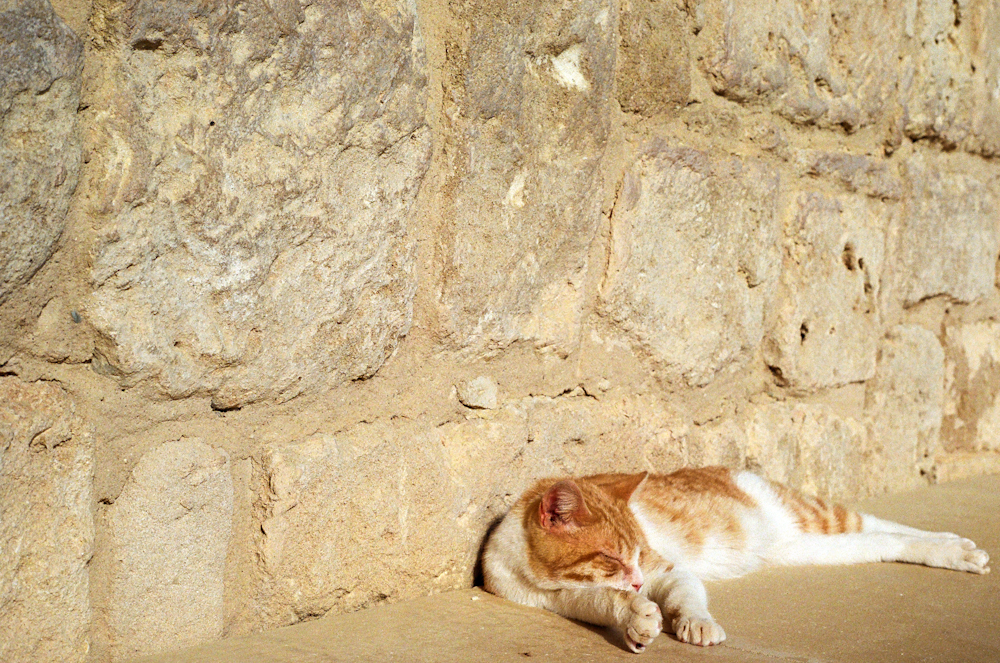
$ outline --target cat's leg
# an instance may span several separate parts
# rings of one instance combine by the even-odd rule
[[[642,652],[662,631],[663,620],[658,605],[643,595],[635,592],[605,588],[589,589],[566,589],[547,592],[542,606],[563,616],[597,625],[617,627],[624,631],[625,642],[629,649],[636,653]]]
[[[664,613],[670,616],[672,628],[677,638],[682,642],[703,646],[715,645],[725,640],[726,635],[722,628],[711,616],[707,607],[707,593],[701,580],[689,571],[676,567],[670,571],[655,575],[646,580],[650,597],[662,606]]]
[[[877,532],[904,534],[912,536],[931,538],[962,538],[957,534],[946,532],[932,532],[911,527],[891,521],[878,518],[869,514],[859,513],[862,524],[862,532],[868,533]]]
[[[904,562],[982,574],[989,572],[989,556],[985,551],[978,549],[972,541],[960,537],[924,535],[917,536],[894,532],[874,531],[870,532],[839,534],[803,534],[775,545],[769,557],[772,563],[790,565],[827,564],[848,564],[870,562]]]

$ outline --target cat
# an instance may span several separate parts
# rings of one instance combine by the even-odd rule
[[[569,618],[622,630],[627,648],[639,654],[663,631],[665,614],[678,641],[704,646],[723,642],[726,632],[710,615],[703,581],[737,577],[769,565],[845,564],[880,561],[906,562],[982,574],[989,572],[989,556],[971,541],[954,534],[923,531],[830,504],[745,471],[712,467],[680,470],[671,474],[604,474],[575,479],[541,480],[521,497],[489,536],[482,555],[485,590],[520,604],[545,608]]]

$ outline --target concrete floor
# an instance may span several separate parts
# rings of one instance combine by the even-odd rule
[[[737,580],[709,584],[710,607],[729,637],[722,645],[704,649],[680,643],[662,634],[640,658],[624,649],[618,634],[567,620],[541,610],[520,607],[473,588],[346,615],[338,615],[249,637],[236,638],[166,655],[143,659],[148,663],[297,663],[334,661],[479,662],[492,663],[540,661],[726,662],[825,662],[923,661],[1000,662],[1000,475],[946,484],[908,493],[870,500],[857,506],[864,511],[926,529],[954,531],[972,539],[993,556],[996,572],[982,576],[902,564],[884,564],[768,570]]]

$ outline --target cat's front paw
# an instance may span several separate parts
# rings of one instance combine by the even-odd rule
[[[676,636],[679,641],[701,646],[710,646],[720,643],[725,640],[726,636],[721,626],[710,617],[702,618],[682,615],[673,620],[673,629]]]
[[[625,642],[628,648],[635,653],[641,653],[662,631],[663,620],[659,606],[643,596],[638,594],[630,601],[628,621],[625,626]]]

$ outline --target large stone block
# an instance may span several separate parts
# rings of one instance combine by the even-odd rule
[[[904,109],[904,131],[912,139],[931,138],[939,140],[947,146],[956,146],[988,156],[1000,155],[1000,96],[996,92],[1000,84],[1000,14],[991,0],[918,0],[907,5],[907,35],[910,39],[910,51],[903,61],[902,98]]]
[[[537,0],[518,0],[498,4],[491,0],[452,4],[454,33],[447,37],[444,94],[446,176],[441,188],[441,221],[436,233],[441,319],[455,344],[472,352],[489,354],[520,340],[564,354],[574,347],[579,335],[588,252],[600,220],[604,194],[599,168],[609,130],[609,98],[614,94],[615,12],[609,0],[589,0],[563,5]]]
[[[91,617],[88,564],[93,553],[94,541],[91,488],[93,477],[93,436],[75,414],[73,401],[54,383],[22,383],[17,377],[0,377],[0,660],[10,663],[33,663],[39,661],[60,661],[81,663],[88,658]]]
[[[816,193],[802,193],[796,197],[786,215],[785,234],[785,261],[775,322],[764,343],[764,359],[782,384],[805,391],[863,381],[873,376],[880,329],[877,305],[883,262],[887,211],[882,204],[856,197],[834,197]]]
[[[423,435],[414,427],[400,427],[381,422],[357,426],[336,436],[318,435],[296,442],[266,446],[254,459],[256,554],[254,628],[276,627],[334,611],[350,611],[432,589],[454,587],[456,573],[471,580],[471,560],[462,558],[466,548],[461,539],[465,528],[455,526],[463,511],[452,497],[453,485],[444,462],[435,428]]]
[[[93,214],[103,219],[94,259],[94,293],[86,315],[101,335],[96,363],[123,377],[126,385],[150,378],[172,397],[211,393],[217,408],[232,408],[260,398],[288,399],[308,389],[372,375],[388,357],[410,325],[415,276],[411,207],[429,161],[430,139],[424,120],[426,93],[423,52],[411,2],[394,2],[299,5],[296,1],[200,6],[180,2],[139,2],[97,8],[94,20],[102,65],[95,87],[92,161],[88,186]]]
[[[866,496],[869,491],[868,477],[874,461],[867,453],[867,433],[865,423],[860,419],[840,414],[828,406],[804,403],[776,401],[752,405],[745,416],[747,466],[769,478],[816,495],[842,500]]]
[[[945,451],[1000,451],[1000,324],[988,320],[968,324],[956,323],[945,326],[945,349],[946,361],[945,400],[941,436]]]
[[[233,507],[233,486],[228,453],[193,439],[165,443],[142,455],[106,517],[110,536],[110,577],[105,617],[110,634],[109,651],[112,660],[123,660],[220,638],[223,633],[224,569],[232,531]]]
[[[944,352],[936,336],[924,328],[911,325],[901,325],[891,329],[881,343],[876,374],[867,385],[865,407],[872,453],[875,461],[869,465],[871,484],[884,490],[903,490],[923,484],[929,479],[935,458],[940,449],[940,437],[944,400]]]
[[[602,288],[602,310],[663,368],[668,379],[681,380],[691,385],[706,385],[721,371],[744,365],[753,355],[764,334],[763,322],[771,291],[779,273],[778,222],[775,210],[778,186],[777,174],[757,160],[715,157],[707,153],[655,143],[641,153],[626,173],[612,217],[611,258]]]
[[[888,265],[894,284],[891,300],[910,305],[934,296],[944,295],[961,302],[969,302],[993,293],[997,259],[1000,254],[1000,206],[997,199],[995,174],[981,169],[975,159],[917,151],[905,163],[905,177],[910,187],[903,216],[892,240],[893,256]]]
[[[788,0],[768,0],[758,3],[703,0],[694,5],[698,49],[702,67],[716,93],[738,101],[764,102],[792,121],[853,129],[877,123],[892,106],[899,77],[899,58],[903,39],[904,15],[901,3],[858,3],[851,0],[821,0],[805,3]]]
[[[82,43],[53,11],[47,0],[25,0],[0,6],[0,165],[0,281],[0,302],[36,272],[52,253],[65,227],[66,215],[79,175],[81,151],[77,122],[82,69]]]

